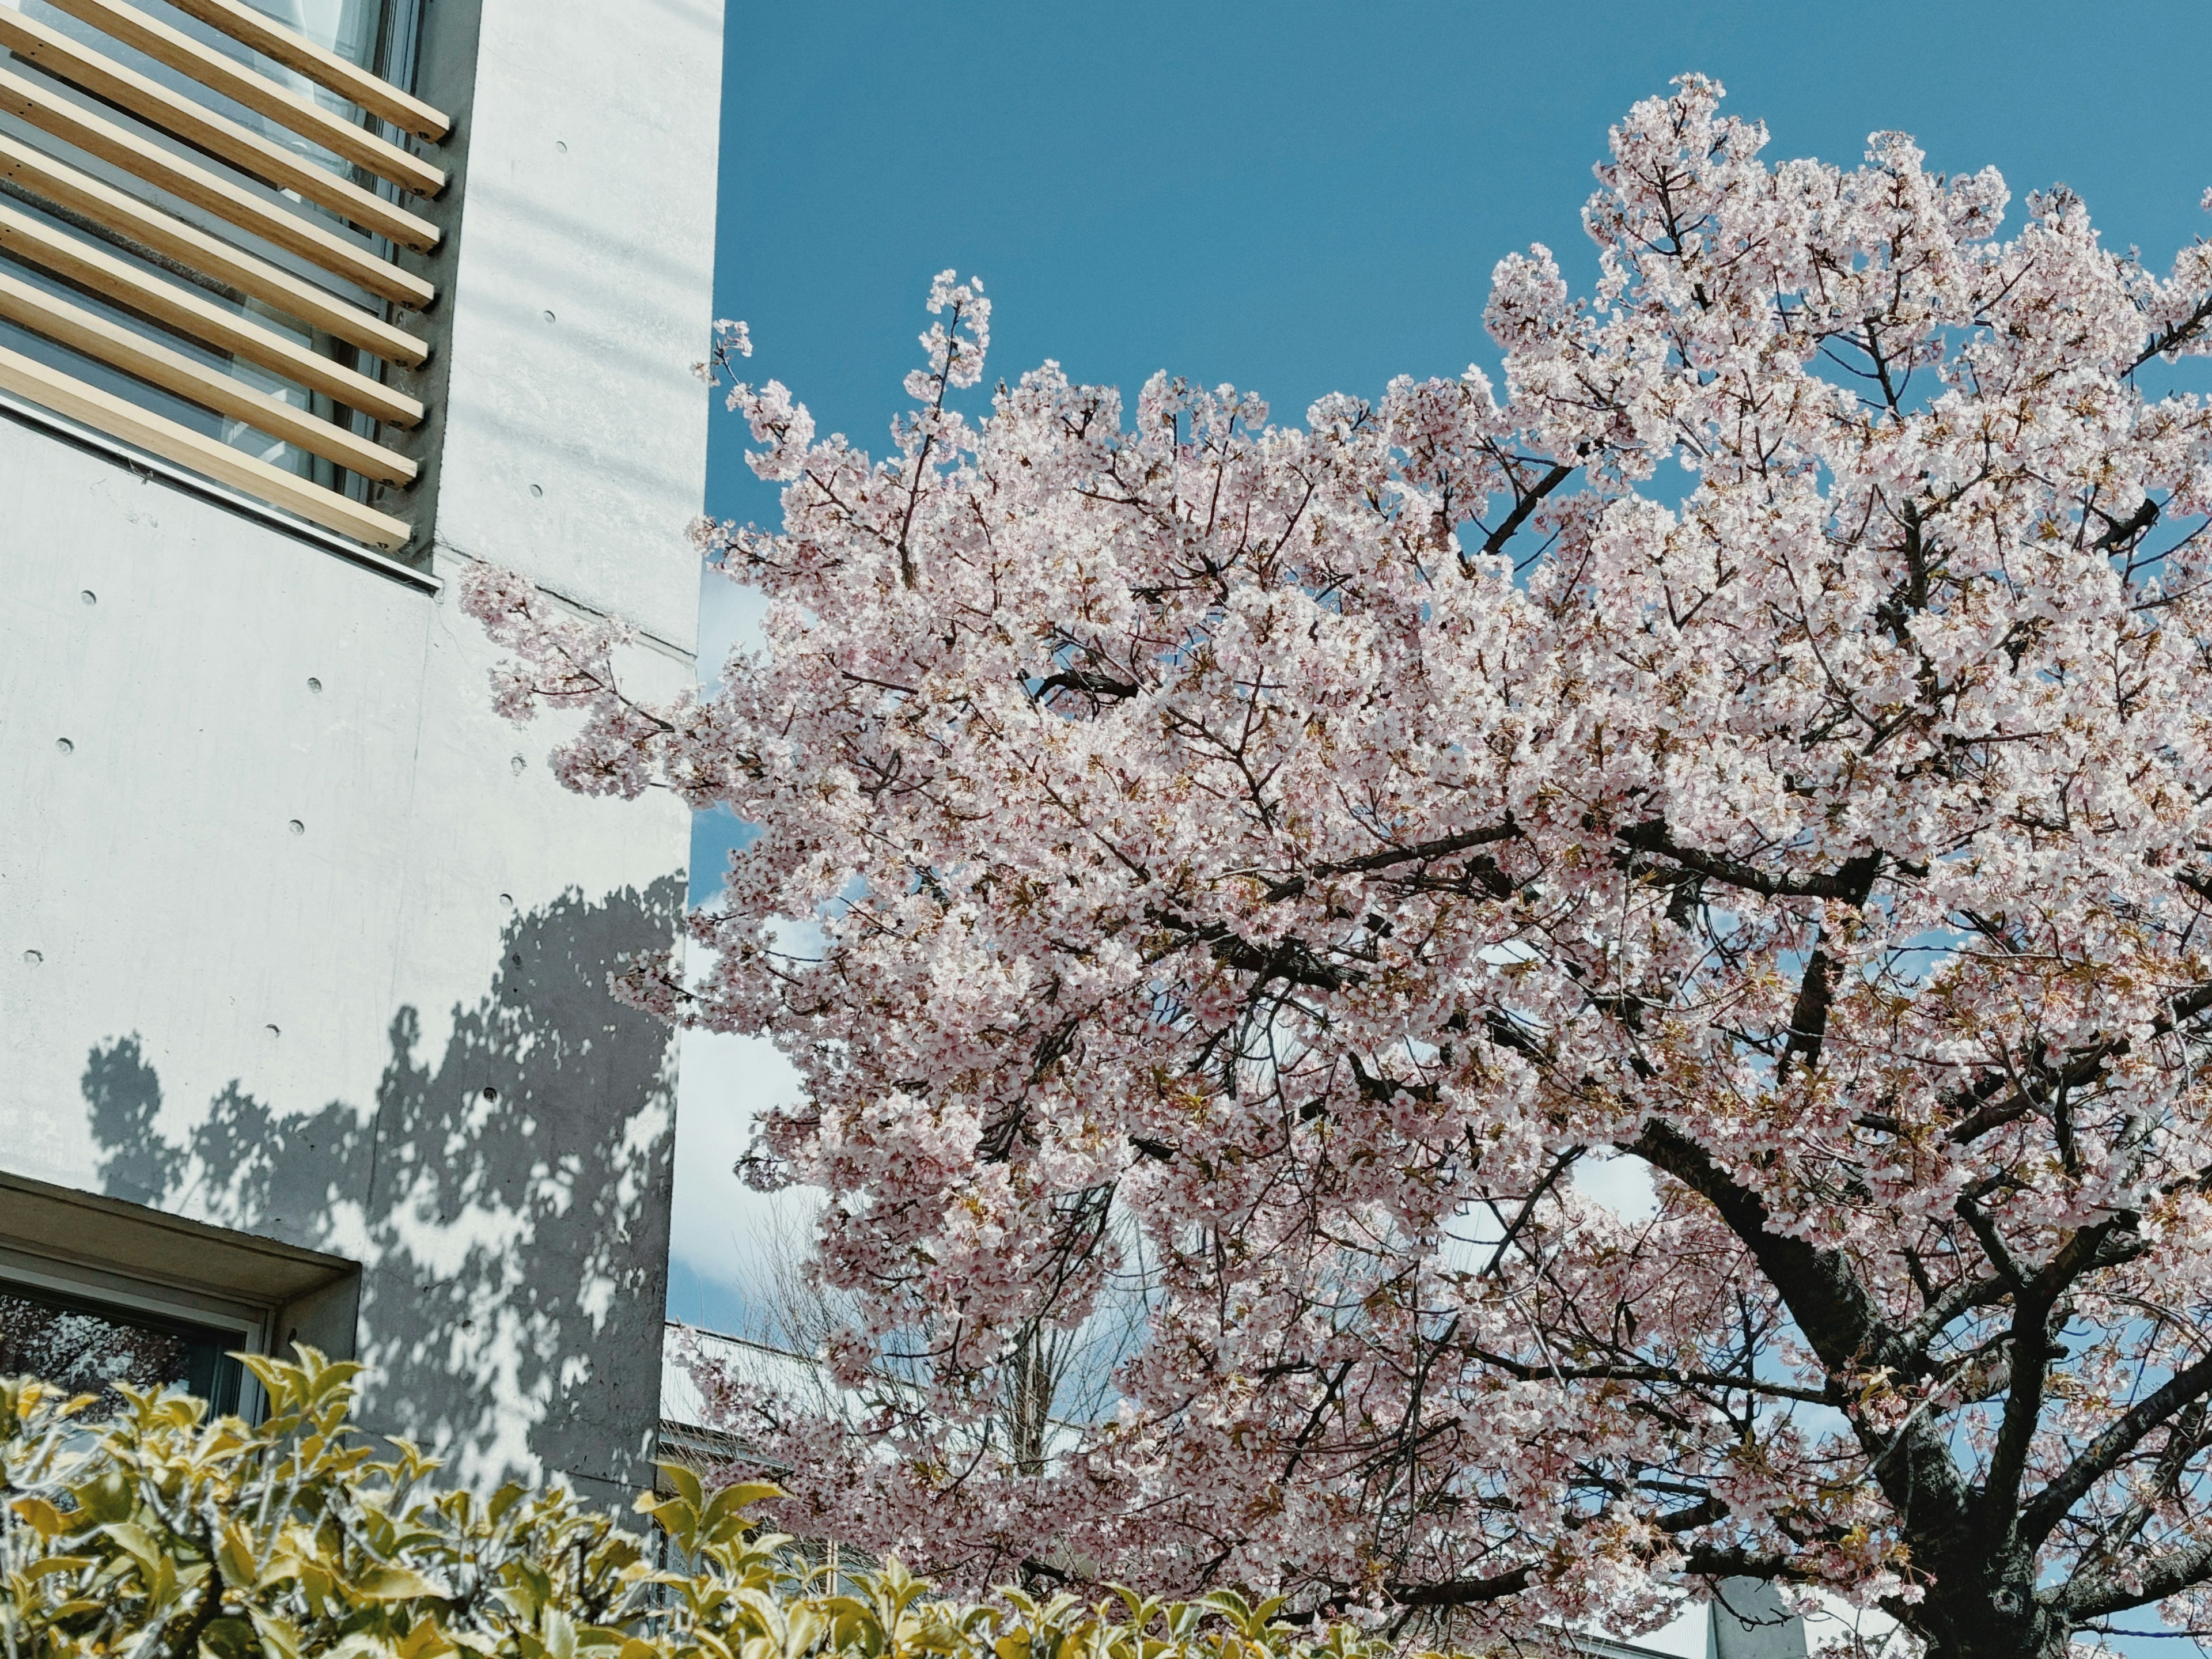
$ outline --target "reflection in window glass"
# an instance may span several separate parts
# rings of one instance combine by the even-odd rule
[[[72,1392],[98,1395],[97,1413],[120,1408],[119,1383],[146,1389],[179,1384],[222,1413],[238,1410],[243,1369],[228,1352],[242,1346],[240,1333],[191,1324],[19,1285],[0,1284],[0,1375],[29,1374]]]
[[[246,0],[256,9],[358,65],[374,71],[383,21],[384,0]]]
[[[238,420],[212,412],[7,321],[0,321],[0,343],[319,484],[365,500],[368,486],[334,465]],[[160,63],[46,0],[0,0],[0,5],[19,5],[28,17],[315,164],[370,188],[375,181],[284,123],[211,92],[190,74]],[[246,385],[334,421],[340,414],[331,398],[116,306],[100,294],[53,277],[39,265],[15,264],[10,249],[0,248],[0,270]],[[392,12],[411,18],[409,0],[250,0],[262,13],[376,71],[385,49],[384,34]],[[344,98],[161,0],[137,0],[155,19],[352,123],[364,118]],[[211,290],[199,297],[248,315],[259,325],[349,368],[375,370],[355,348],[306,327],[264,304]],[[173,274],[125,239],[48,211],[41,204],[11,191],[10,209],[40,217],[65,240],[91,241],[106,253],[158,276]],[[292,198],[295,205],[335,233],[369,246],[374,240],[329,210]],[[296,270],[299,262],[222,224],[215,234]],[[165,145],[158,131],[118,111],[108,116]],[[361,435],[374,436],[374,424],[356,416],[348,422]]]

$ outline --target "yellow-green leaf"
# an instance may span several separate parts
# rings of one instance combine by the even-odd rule
[[[130,1483],[119,1470],[111,1468],[96,1479],[74,1488],[72,1493],[88,1525],[112,1524],[129,1520],[136,1507]]]
[[[34,1496],[15,1499],[9,1507],[44,1538],[52,1538],[65,1529],[66,1522],[60,1510],[48,1500]]]
[[[377,1601],[393,1601],[441,1595],[439,1589],[413,1570],[401,1566],[386,1565],[370,1569],[352,1582],[351,1589],[356,1599]]]
[[[455,1644],[445,1636],[435,1619],[427,1614],[417,1619],[413,1627],[397,1646],[399,1659],[437,1659],[455,1650]]]
[[[104,1529],[105,1534],[124,1552],[149,1571],[169,1565],[160,1548],[142,1527],[129,1522],[109,1523]]]
[[[696,1473],[683,1463],[672,1461],[663,1461],[658,1465],[678,1496],[690,1504],[696,1510],[702,1509],[706,1501],[703,1487]]]
[[[286,1619],[257,1610],[252,1613],[252,1622],[265,1650],[272,1659],[300,1659],[301,1639],[298,1628]]]
[[[216,1551],[216,1562],[226,1583],[235,1589],[254,1585],[259,1577],[250,1539],[242,1525],[234,1522],[222,1532]]]

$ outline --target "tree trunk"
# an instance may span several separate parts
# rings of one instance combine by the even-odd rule
[[[1924,1659],[2069,1659],[2071,1629],[2031,1601],[2024,1614],[2004,1605],[2009,1599],[2002,1589],[1989,1595],[1968,1595],[1946,1601],[1932,1595],[1922,1609],[1923,1616],[1908,1626],[1927,1643]]]

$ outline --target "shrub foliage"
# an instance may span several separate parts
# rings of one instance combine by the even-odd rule
[[[386,1458],[350,1424],[359,1367],[302,1348],[298,1362],[250,1358],[270,1405],[258,1424],[221,1416],[184,1394],[127,1391],[125,1408],[102,1422],[86,1418],[90,1401],[29,1378],[0,1380],[0,1639],[7,1659],[89,1655],[174,1659],[434,1659],[470,1654],[531,1659],[1376,1659],[1382,1650],[1350,1628],[1298,1629],[1279,1623],[1279,1601],[1251,1606],[1232,1593],[1169,1604],[1116,1590],[1100,1606],[1006,1590],[988,1607],[943,1601],[899,1565],[832,1577],[788,1538],[763,1532],[748,1511],[776,1491],[759,1483],[707,1492],[690,1469],[665,1464],[667,1492],[639,1499],[650,1532],[629,1531],[562,1489],[507,1485],[488,1498],[438,1486],[436,1461],[401,1440]]]

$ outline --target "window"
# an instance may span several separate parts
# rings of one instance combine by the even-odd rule
[[[423,405],[393,379],[428,359],[415,319],[436,290],[395,262],[395,249],[433,250],[441,231],[420,210],[447,181],[430,150],[450,123],[384,76],[411,74],[416,0],[0,0],[0,389],[387,551],[407,540],[408,526],[375,504],[411,484],[416,467],[383,440],[422,419]]]
[[[132,1298],[137,1305],[74,1294],[52,1285],[0,1279],[0,1375],[31,1374],[74,1393],[97,1395],[96,1413],[111,1413],[123,1406],[118,1384],[154,1389],[179,1383],[220,1413],[237,1413],[244,1402],[246,1371],[234,1353],[260,1347],[261,1322],[210,1322],[204,1310],[190,1318],[163,1312],[155,1297]]]
[[[220,1410],[255,1417],[263,1407],[258,1386],[232,1353],[288,1351],[301,1341],[341,1359],[353,1356],[360,1283],[357,1263],[270,1238],[192,1222],[124,1200],[74,1191],[0,1171],[0,1375],[34,1374],[58,1385],[101,1396],[103,1409],[120,1404],[118,1384],[148,1387],[179,1383]]]

